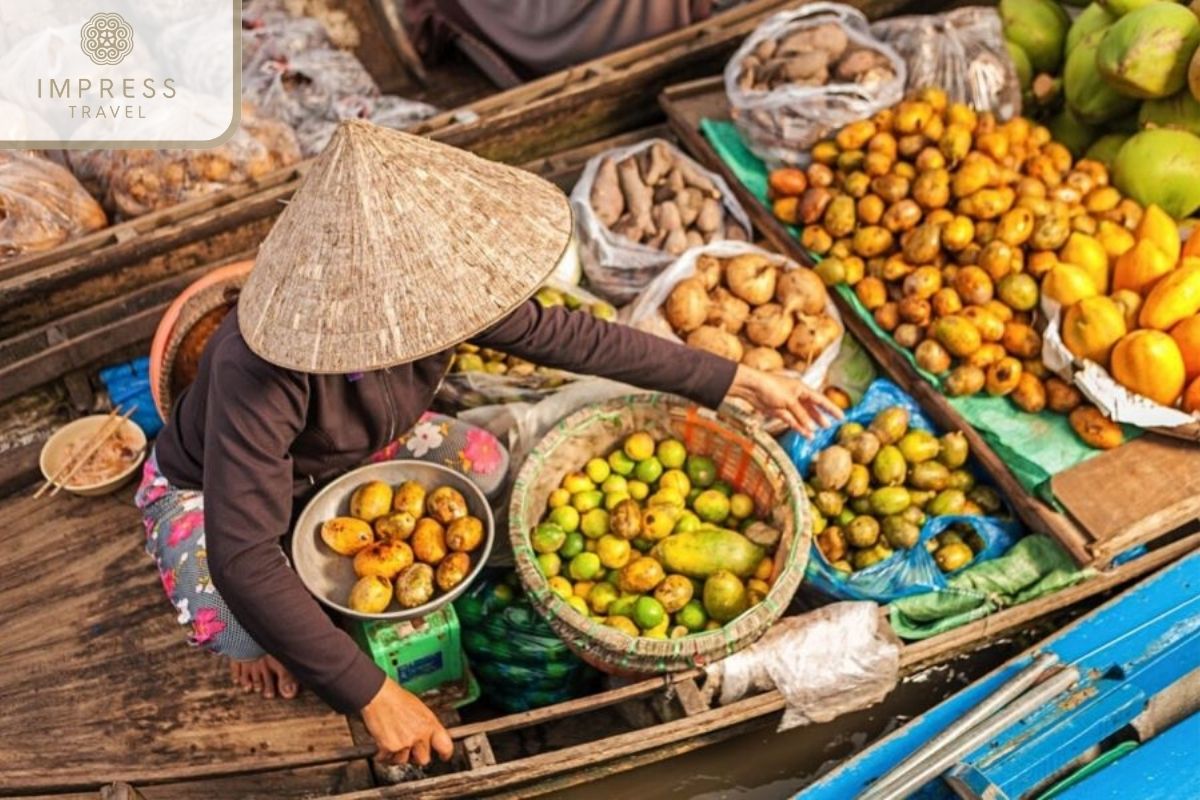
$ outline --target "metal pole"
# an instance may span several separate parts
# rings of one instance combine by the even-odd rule
[[[902,800],[944,772],[962,757],[974,751],[1011,725],[1030,714],[1076,683],[1081,675],[1076,667],[1068,667],[1056,673],[971,730],[967,731],[954,743],[942,748],[941,752],[924,760],[916,767],[901,775],[892,772],[884,776],[864,793],[857,800]]]

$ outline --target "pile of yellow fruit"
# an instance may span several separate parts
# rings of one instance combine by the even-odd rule
[[[762,600],[770,590],[773,567],[771,553],[779,546],[780,531],[757,518],[754,500],[719,479],[713,459],[688,452],[682,441],[666,438],[658,441],[647,431],[628,434],[620,447],[603,457],[591,458],[580,471],[568,473],[550,496],[545,517],[530,534],[530,543],[550,588],[579,613],[635,637],[674,638],[722,626]]]
[[[357,579],[349,594],[349,607],[363,613],[383,613],[394,600],[401,609],[415,608],[433,599],[436,589],[446,593],[462,582],[471,571],[471,553],[482,545],[486,533],[483,521],[469,514],[467,502],[458,490],[447,485],[428,490],[417,481],[406,481],[394,489],[383,481],[370,481],[356,488],[351,498],[349,516],[331,518],[321,525],[321,538],[337,554],[352,557]]]
[[[948,515],[997,515],[1003,511],[1002,499],[993,488],[978,483],[966,464],[971,452],[962,432],[951,432],[939,438],[925,430],[910,427],[908,410],[896,405],[879,411],[867,426],[849,421],[838,430],[836,442],[822,450],[813,461],[805,488],[813,505],[813,525],[818,549],[832,568],[848,573],[865,569],[917,544],[923,526],[929,517]],[[939,567],[947,573],[967,565],[984,546],[982,539],[967,525],[953,535],[943,534],[927,543]]]
[[[514,377],[542,376],[548,381],[564,382],[563,373],[495,350],[466,343],[457,346],[451,368],[452,372],[477,372]],[[616,319],[616,310],[611,304],[599,300],[588,302],[568,291],[544,285],[533,297],[543,307],[563,306],[571,310],[579,310],[610,322]]]
[[[1088,242],[1089,258],[1085,267],[1061,264],[1054,269],[1070,273],[1067,278],[1052,282],[1048,275],[1043,290],[1064,307],[1061,332],[1063,342],[1076,358],[1089,360],[1107,369],[1115,380],[1133,392],[1169,407],[1178,406],[1190,413],[1200,412],[1200,235],[1193,231],[1184,247],[1174,220],[1156,206],[1149,206],[1135,230],[1131,247],[1111,259],[1097,243]]]

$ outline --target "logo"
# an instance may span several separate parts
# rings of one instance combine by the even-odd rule
[[[81,30],[81,49],[96,65],[115,65],[120,63],[133,51],[133,29],[123,17],[116,13],[97,13],[84,24]]]

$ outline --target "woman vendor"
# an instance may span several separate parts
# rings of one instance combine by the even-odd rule
[[[651,390],[676,393],[711,408],[733,397],[808,433],[838,410],[798,380],[764,373],[624,326],[528,300],[568,250],[571,228],[570,205],[559,190],[534,175],[423,139],[358,122],[343,124],[267,237],[238,302],[206,346],[195,383],[181,395],[146,467],[137,501],[145,516],[148,550],[191,643],[230,658],[232,678],[246,690],[292,698],[304,684],[345,714],[360,712],[385,761],[428,763],[432,752],[448,758],[452,742],[432,712],[384,674],[323,611],[290,568],[280,544],[295,515],[321,483],[371,458],[424,458],[459,468],[493,496],[502,485],[508,458],[492,435],[454,420],[426,414],[458,343],[469,341],[554,368],[611,378]]]

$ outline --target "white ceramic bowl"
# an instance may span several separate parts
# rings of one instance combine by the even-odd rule
[[[48,481],[64,465],[69,445],[76,440],[86,441],[103,427],[110,419],[108,415],[98,414],[84,417],[67,424],[54,433],[46,442],[41,451],[39,463],[42,474]],[[81,496],[97,496],[111,493],[123,485],[136,473],[144,458],[147,440],[142,429],[131,420],[124,420],[120,430],[139,452],[137,458],[123,471],[103,481],[91,484],[67,483],[62,489]]]
[[[474,483],[458,472],[437,464],[411,460],[393,460],[359,467],[334,480],[312,498],[302,512],[292,533],[291,550],[293,566],[306,587],[321,603],[349,617],[366,620],[406,620],[425,616],[461,595],[481,571],[490,553],[494,539],[494,519],[486,497]],[[353,558],[339,554],[327,546],[320,535],[321,524],[334,517],[348,515],[351,496],[358,486],[373,480],[383,481],[394,487],[408,480],[418,481],[428,490],[447,484],[464,494],[470,514],[484,521],[484,542],[470,554],[472,566],[465,579],[448,592],[441,592],[424,605],[402,610],[393,599],[388,611],[372,614],[355,611],[345,604],[357,577],[353,568]]]

